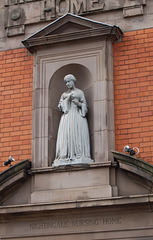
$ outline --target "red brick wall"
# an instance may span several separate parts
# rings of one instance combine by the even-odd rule
[[[147,29],[145,30],[135,31],[124,33],[123,41],[114,44],[114,76],[115,98],[115,120],[116,150],[122,152],[123,152],[123,147],[128,144],[132,147],[137,146],[140,150],[138,157],[147,161],[148,162],[153,163],[153,29]],[[26,159],[31,159],[32,117],[32,90],[33,68],[33,60],[32,56],[28,56],[27,50],[23,49],[16,49],[14,50],[0,52],[0,137],[0,171],[4,170],[3,162],[11,155],[16,159],[16,162]]]
[[[124,33],[123,41],[119,43],[114,43],[114,70],[115,104],[115,114],[116,148],[117,151],[123,152],[124,146],[128,144],[132,147],[138,146],[140,153],[138,157],[148,162],[153,164],[153,28],[150,29],[135,31]]]
[[[31,149],[32,127],[32,90],[33,68],[33,60],[32,56],[28,56],[27,50],[23,49],[14,49],[16,50],[4,51],[0,52],[0,171],[6,170],[4,166],[3,167],[3,162],[7,160],[10,154],[15,158],[16,162],[26,159],[31,159]]]

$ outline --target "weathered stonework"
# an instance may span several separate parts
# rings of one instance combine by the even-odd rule
[[[128,0],[124,1],[110,1],[100,0],[96,1],[92,0],[78,0],[80,1],[72,0],[65,0],[61,1],[49,0],[36,0],[38,1],[32,0],[6,0],[5,3],[6,27],[10,32],[8,36],[20,35],[20,33],[18,30],[20,25],[27,25],[33,23],[37,23],[39,22],[53,20],[67,13],[72,13],[78,15],[87,15],[98,11],[101,12],[110,11],[119,9],[123,9],[123,16],[126,17],[141,15],[143,14],[143,7],[146,3],[146,0],[141,0],[132,1]],[[13,26],[14,31],[10,31],[8,29]],[[29,15],[29,11],[33,11],[31,10],[34,9],[33,13]],[[24,34],[24,32],[21,33]]]
[[[14,26],[6,28],[6,34],[8,37],[12,36],[21,35],[25,34],[25,25],[20,25],[18,26]]]
[[[0,3],[0,36],[1,40],[0,45],[0,49],[4,50],[16,47],[22,47],[21,41],[42,28],[45,27],[48,21],[53,21],[66,13],[73,13],[92,19],[112,25],[118,25],[123,31],[130,31],[139,29],[144,28],[148,28],[152,27],[151,22],[152,22],[153,4],[152,0],[142,1],[118,1],[120,0],[94,1],[90,0],[86,2],[85,0],[79,1],[69,1],[71,0],[59,1],[47,0],[27,1],[23,0],[13,1],[7,1],[2,0]],[[10,16],[15,15],[16,20],[12,20]],[[9,31],[9,38],[5,38]],[[18,36],[15,42],[14,40],[14,36]],[[14,14],[14,11],[19,13],[18,14]],[[128,21],[125,20],[128,16]],[[23,24],[24,26],[24,31],[23,28]]]
[[[23,238],[27,240],[40,239],[53,239],[57,238],[61,240],[66,239],[72,239],[76,240],[79,238],[89,239],[92,235],[92,239],[113,240],[121,238],[124,239],[139,239],[152,240],[153,218],[152,209],[153,205],[152,182],[151,174],[153,171],[153,167],[140,160],[125,154],[114,152],[115,160],[120,164],[112,163],[94,164],[91,166],[79,165],[74,167],[70,166],[62,166],[58,168],[44,168],[30,169],[30,162],[26,160],[14,166],[0,174],[0,198],[1,202],[0,211],[0,223],[1,229],[0,234],[0,238],[13,239]],[[117,188],[116,195],[108,196],[108,181],[110,184],[109,189],[112,194],[111,188]],[[111,171],[111,178],[108,177],[108,171]]]

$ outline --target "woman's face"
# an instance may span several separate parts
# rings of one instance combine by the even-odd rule
[[[66,86],[70,89],[72,89],[75,85],[74,81],[70,79],[66,79],[65,82]]]

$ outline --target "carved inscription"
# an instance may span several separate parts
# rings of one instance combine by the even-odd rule
[[[95,11],[99,9],[99,10],[104,8],[105,3],[105,0],[57,0],[59,1],[51,0],[5,0],[5,7],[16,5],[24,4],[37,1],[41,2],[41,19],[46,19],[55,17],[55,13],[58,16],[66,13],[69,12],[76,14],[79,14],[91,11]]]
[[[80,219],[78,220],[67,220],[51,221],[47,221],[39,223],[34,223],[30,224],[30,230],[43,229],[45,230],[46,229],[66,228],[76,227],[85,226],[90,226],[99,225],[99,220],[97,219]]]
[[[43,229],[43,230],[47,229],[62,228],[67,228],[69,227],[68,222],[69,221],[53,221],[51,222],[46,222],[36,223],[30,224],[30,230]]]
[[[26,24],[33,23],[38,23],[38,19],[41,21],[45,21],[54,20],[59,17],[62,16],[67,13],[72,13],[78,15],[99,10],[103,10],[105,6],[105,0],[4,0],[4,5],[6,8],[6,26],[7,36],[14,36],[22,34],[26,33],[24,32],[26,31],[21,29],[25,29]],[[35,9],[33,13],[33,16],[29,14],[28,10],[30,5],[31,5],[31,9]]]
[[[71,220],[73,219],[68,219],[56,220],[54,221],[49,219],[45,221],[30,223],[29,228],[30,231],[34,231],[39,230],[43,231],[44,230],[50,230],[55,231],[60,229],[62,230],[71,231],[82,229],[91,230],[92,228],[109,225],[118,225],[122,224],[122,220],[121,217],[106,217],[101,219],[99,218],[93,218],[87,219],[89,218],[82,219],[84,218],[77,219]]]
[[[118,217],[114,218],[103,218],[103,224],[106,225],[120,224],[122,223],[121,218],[122,217]]]
[[[99,220],[97,219],[89,219],[91,220],[87,219],[83,219],[81,220],[73,220],[72,223],[72,227],[77,226],[93,226],[91,225],[95,226],[93,225],[99,225]]]

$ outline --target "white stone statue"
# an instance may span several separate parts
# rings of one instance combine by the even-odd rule
[[[92,163],[93,161],[90,156],[90,151],[89,134],[87,121],[86,117],[87,109],[87,105],[85,97],[83,91],[75,87],[76,79],[71,73],[65,76],[64,80],[69,91],[63,93],[60,99],[58,107],[63,114],[60,121],[57,138],[56,149],[56,157],[53,163],[53,166],[65,165],[69,164]]]

